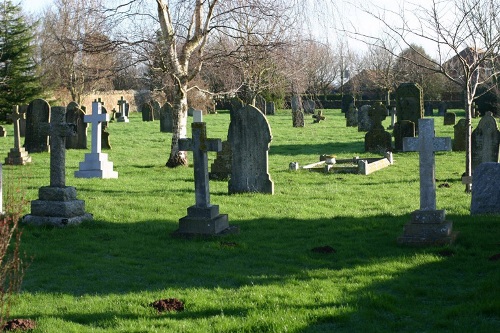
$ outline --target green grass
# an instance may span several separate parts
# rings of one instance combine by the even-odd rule
[[[130,123],[110,123],[112,150],[106,152],[119,174],[119,179],[80,179],[73,176],[86,151],[72,150],[67,152],[67,185],[76,187],[79,199],[86,200],[86,210],[94,215],[94,221],[63,229],[25,226],[21,248],[32,262],[26,272],[21,294],[14,301],[11,318],[33,318],[38,323],[35,332],[489,332],[500,331],[500,262],[487,259],[500,251],[500,216],[469,216],[470,197],[459,179],[464,170],[464,152],[441,152],[436,154],[436,176],[439,184],[446,182],[451,186],[437,189],[437,207],[445,210],[459,236],[455,244],[447,247],[414,248],[399,246],[396,241],[411,213],[419,207],[418,153],[396,153],[394,165],[370,175],[327,174],[288,170],[289,163],[295,161],[302,165],[318,161],[320,154],[335,154],[339,158],[374,156],[363,152],[363,134],[345,126],[345,120],[338,110],[325,110],[326,121],[316,124],[306,117],[306,128],[293,128],[290,112],[281,110],[269,119],[273,135],[269,156],[269,171],[275,186],[275,195],[253,194],[227,195],[227,182],[211,181],[211,203],[220,205],[220,212],[229,215],[230,224],[240,226],[240,234],[210,239],[181,239],[170,236],[194,200],[193,168],[165,168],[170,145],[170,134],[159,133],[159,122],[142,122],[139,115],[133,113]],[[38,188],[49,184],[49,153],[32,154],[33,162],[25,166],[4,166],[4,191],[23,190],[30,201],[38,198]],[[229,121],[228,112],[205,116],[209,137],[226,139]],[[183,312],[158,314],[149,304],[160,298],[178,298],[186,304]],[[453,126],[443,126],[441,118],[435,117],[436,135],[453,137]],[[0,140],[5,156],[13,144],[12,126],[7,125],[9,136]],[[337,253],[321,254],[311,252],[312,248],[326,245],[333,247]],[[438,253],[445,248],[455,254],[446,258]]]

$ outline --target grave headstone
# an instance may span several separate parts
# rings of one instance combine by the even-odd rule
[[[159,102],[155,100],[152,101],[153,115],[153,120],[159,119],[160,117],[160,112],[161,106]]]
[[[403,120],[395,123],[393,133],[395,144],[395,150],[398,151],[403,151],[403,139],[406,137],[414,137],[416,136],[415,129],[415,124],[411,121],[407,120]]]
[[[433,110],[432,103],[430,102],[424,102],[424,115],[425,117],[429,117],[433,116]]]
[[[486,214],[500,215],[500,163],[492,162],[484,162],[475,168],[472,180],[471,210],[471,215]]]
[[[66,114],[66,122],[71,123],[76,125],[76,136],[71,136],[66,139],[66,149],[87,149],[87,123],[84,122],[84,118],[85,114],[84,107],[80,108],[80,107],[76,102],[72,102],[68,104]]]
[[[220,180],[227,180],[230,178],[231,172],[232,159],[231,146],[228,141],[222,141],[222,150],[217,153],[217,157],[211,165],[211,170],[209,174],[209,179]]]
[[[153,121],[154,119],[154,113],[153,106],[151,102],[146,102],[148,103],[144,103],[141,107],[142,121]]]
[[[454,125],[454,136],[452,148],[453,151],[465,151],[466,149],[466,129],[467,124],[466,119],[463,119],[463,118],[458,121],[456,125]]]
[[[263,114],[267,114],[266,104],[266,100],[260,95],[257,95],[255,99],[255,104],[256,108],[260,110]]]
[[[127,104],[128,104],[126,100],[125,101],[122,95],[119,101],[118,99],[118,107],[119,107],[118,111],[119,115],[117,119],[118,122],[122,122],[127,123],[130,121],[128,117],[128,115]]]
[[[83,162],[80,162],[79,166],[79,170],[75,172],[74,176],[77,178],[118,178],[118,172],[113,171],[113,163],[108,160],[108,155],[104,153],[101,153],[102,146],[101,141],[102,132],[101,128],[103,123],[109,120],[109,115],[105,113],[102,113],[102,106],[100,102],[92,102],[92,113],[89,115],[85,115],[84,121],[92,124],[92,128],[91,153],[87,153]]]
[[[307,101],[303,101],[303,107],[304,113],[313,114],[314,114],[315,110],[315,102],[312,100],[305,100]]]
[[[447,110],[447,103],[443,101],[441,101],[438,106],[438,116],[444,116],[446,114]]]
[[[411,221],[405,225],[403,235],[398,240],[399,244],[414,245],[436,245],[449,244],[453,242],[456,236],[452,231],[452,221],[445,221],[445,210],[436,210],[436,203],[435,157],[435,151],[451,151],[451,139],[447,137],[445,138],[439,138],[434,136],[434,119],[419,119],[419,136],[416,138],[404,138],[403,146],[405,151],[419,151],[420,197],[420,209],[413,212]]]
[[[160,112],[160,131],[163,132],[172,133],[173,129],[173,109],[170,103],[167,102],[161,107]]]
[[[456,121],[456,114],[453,112],[446,112],[444,116],[444,120],[443,124],[446,125],[455,125]]]
[[[25,114],[19,112],[19,108],[16,104],[13,108],[13,112],[8,117],[13,121],[14,129],[14,148],[11,148],[6,159],[5,160],[5,164],[12,165],[23,165],[27,163],[31,162],[31,158],[25,148],[21,147],[20,140],[19,120],[25,117]]]
[[[221,139],[211,139],[207,138],[206,127],[206,123],[202,122],[202,118],[201,111],[197,111],[193,114],[194,120],[192,124],[192,139],[185,138],[179,139],[179,149],[183,151],[189,150],[193,152],[194,175],[195,189],[195,205],[187,208],[187,215],[179,220],[179,225],[178,234],[187,235],[215,235],[227,232],[229,230],[228,217],[226,214],[219,214],[219,206],[210,204],[209,178],[208,175],[208,158],[207,153],[210,151],[220,151],[222,148]]]
[[[357,121],[358,125],[358,132],[366,132],[370,130],[371,128],[371,121],[369,117],[368,113],[372,106],[368,105],[362,105],[358,110],[358,117]]]
[[[271,129],[266,117],[255,108],[247,104],[247,106],[230,114],[231,118],[228,133],[228,140],[231,144],[232,160],[231,175],[228,186],[230,194],[235,193],[254,192],[274,194],[274,184],[268,172],[268,155],[269,145],[272,139]]]
[[[403,83],[398,86],[396,93],[396,105],[397,111],[398,121],[406,120],[410,120],[415,124],[416,132],[418,132],[418,120],[422,118],[424,114],[423,107],[423,95],[421,87],[416,83]]]
[[[26,131],[24,147],[30,153],[46,152],[50,150],[49,143],[48,129],[49,127],[50,114],[51,110],[49,105],[44,99],[34,99],[29,105],[26,114]]]
[[[318,110],[317,114],[312,116],[314,119],[313,123],[319,123],[321,121],[326,119],[324,115],[323,117],[323,114],[322,110]]]
[[[347,111],[346,116],[346,127],[357,127],[358,125],[358,110],[353,102],[351,104]]]
[[[349,94],[345,94],[342,96],[341,103],[341,112],[345,114],[346,115],[351,105],[352,104],[356,105],[355,99],[353,95]]]
[[[24,115],[24,117],[19,119],[19,133],[20,137],[25,137],[26,129],[26,114],[28,107],[28,105],[22,105],[20,106],[19,107],[19,113]]]
[[[85,201],[76,199],[76,189],[70,186],[66,186],[65,172],[66,166],[66,145],[65,141],[66,137],[76,134],[76,128],[74,124],[69,124],[65,122],[66,107],[54,107],[51,111],[50,127],[49,131],[50,137],[51,152],[50,157],[50,186],[41,187],[39,190],[39,199],[31,202],[31,214],[24,216],[22,221],[27,224],[38,225],[50,225],[62,227],[68,225],[78,224],[85,220],[92,220],[92,215],[85,212]]]
[[[273,101],[270,101],[266,102],[266,115],[275,115],[275,103]]]
[[[291,99],[292,117],[293,127],[304,127],[305,125],[304,117],[304,113],[301,106],[300,96],[296,95],[293,95]]]
[[[486,112],[479,122],[476,129],[472,132],[471,139],[471,153],[473,176],[475,175],[474,170],[481,164],[487,162],[499,162],[500,133],[497,122],[493,116],[492,112]]]
[[[386,117],[387,113],[386,108],[383,104],[379,102],[374,104],[368,111],[368,116],[370,117],[370,121],[372,125],[370,130],[365,134],[365,152],[381,153],[385,153],[387,151],[392,151],[392,137],[390,133],[385,131],[382,122]]]

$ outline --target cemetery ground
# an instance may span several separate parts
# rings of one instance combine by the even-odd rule
[[[332,154],[340,158],[379,156],[364,152],[364,133],[345,125],[345,119],[339,110],[324,110],[325,120],[317,124],[309,117],[304,128],[292,128],[291,110],[278,110],[275,116],[268,116],[273,136],[269,153],[269,172],[275,185],[275,194],[250,194],[228,195],[227,181],[210,181],[211,202],[220,206],[220,212],[229,215],[229,224],[239,226],[240,233],[221,237],[185,239],[171,236],[194,199],[193,167],[166,169],[171,134],[160,133],[159,122],[142,122],[139,113],[130,114],[130,123],[109,123],[111,150],[105,151],[119,173],[119,179],[86,179],[73,177],[87,150],[67,150],[66,185],[76,187],[79,199],[86,200],[85,210],[94,215],[94,221],[66,228],[24,226],[21,247],[28,263],[21,292],[13,298],[10,318],[28,318],[37,322],[36,332],[496,332],[500,331],[500,216],[470,216],[470,195],[466,194],[460,179],[464,169],[465,152],[436,152],[437,208],[444,209],[459,235],[454,245],[435,247],[409,247],[396,244],[411,213],[419,207],[419,171],[418,153],[394,153],[395,164],[369,175],[316,173],[303,170],[289,171],[289,163],[309,164],[318,161],[321,154]],[[28,200],[37,200],[39,187],[49,185],[49,153],[34,153],[30,164],[23,166],[4,165],[4,195],[10,191],[23,193]],[[223,111],[205,118],[208,137],[226,139],[230,115]],[[159,312],[150,305],[157,300],[174,298],[184,303],[184,311]],[[443,126],[442,117],[435,117],[436,135],[453,137],[453,126]],[[13,142],[12,125],[7,125],[8,136],[0,141],[5,158]],[[209,153],[210,165],[216,153]]]

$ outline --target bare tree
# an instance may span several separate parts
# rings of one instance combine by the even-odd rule
[[[365,13],[377,19],[385,28],[384,38],[357,31],[350,31],[353,37],[389,51],[384,41],[390,39],[400,46],[400,50],[408,48],[412,50],[412,54],[427,59],[425,63],[417,62],[405,53],[392,53],[406,61],[444,75],[447,79],[461,87],[466,96],[465,115],[467,125],[466,136],[466,146],[465,171],[464,176],[470,179],[472,175],[471,162],[471,132],[472,104],[478,96],[478,86],[484,86],[488,88],[484,91],[495,88],[496,79],[500,73],[500,68],[498,60],[498,53],[500,45],[500,2],[492,0],[487,1],[479,0],[432,0],[432,6],[425,6],[417,4],[408,4],[412,9],[402,6],[399,11],[394,11],[375,6],[370,9],[364,8]],[[436,48],[437,56],[434,60],[413,45],[415,39],[433,43]],[[471,192],[471,183],[466,184],[466,192]]]

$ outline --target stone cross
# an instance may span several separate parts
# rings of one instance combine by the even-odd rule
[[[118,100],[119,112],[123,114],[124,116],[125,114],[125,107],[126,99],[125,101],[122,95],[120,100]]]
[[[420,210],[436,210],[436,193],[435,170],[435,151],[451,151],[451,139],[448,137],[435,137],[434,130],[434,119],[419,119],[419,134],[418,138],[406,137],[403,140],[403,151],[419,151],[420,185]]]
[[[368,111],[368,115],[371,121],[371,129],[378,129],[382,128],[383,130],[382,122],[386,117],[387,113],[386,108],[383,104],[379,103],[375,103]]]
[[[21,148],[20,141],[20,131],[19,120],[25,118],[25,114],[23,113],[19,113],[19,107],[20,106],[16,105],[13,108],[13,112],[9,116],[9,118],[13,121],[14,129],[14,147],[15,149],[19,149]]]
[[[84,115],[84,122],[92,124],[92,132],[91,149],[91,153],[101,153],[101,134],[102,122],[106,122],[109,121],[109,115],[106,113],[102,113],[102,106],[100,101],[94,101],[92,104],[92,115]]]
[[[65,187],[65,173],[66,137],[76,135],[76,124],[69,124],[65,122],[66,107],[53,107],[51,113],[51,118],[49,131],[50,139],[50,187]]]
[[[184,151],[193,150],[194,175],[196,208],[206,208],[211,206],[210,201],[209,185],[208,162],[207,151],[213,151],[218,152],[222,150],[222,144],[220,139],[208,139],[206,135],[206,123],[202,122],[201,116],[194,115],[195,122],[192,123],[192,139],[186,138],[179,139],[179,150]]]

